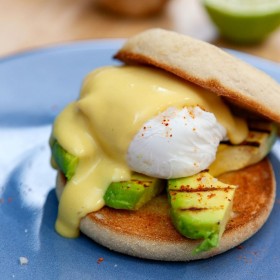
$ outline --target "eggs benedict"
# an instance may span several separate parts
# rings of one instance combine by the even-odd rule
[[[64,237],[77,237],[80,229],[99,243],[118,251],[141,257],[166,260],[187,260],[214,255],[235,246],[253,234],[266,220],[272,207],[275,193],[275,184],[272,170],[268,162],[261,161],[268,152],[276,138],[275,127],[272,122],[280,122],[280,114],[271,109],[278,108],[274,101],[270,104],[262,91],[271,92],[269,99],[280,99],[280,89],[278,84],[266,75],[208,44],[168,31],[156,29],[147,31],[129,39],[115,57],[125,62],[125,65],[115,67],[109,66],[98,69],[89,74],[84,81],[79,99],[67,106],[55,121],[50,143],[52,148],[53,166],[58,169],[57,192],[60,201],[56,229]],[[251,186],[251,181],[242,182],[247,173],[258,177],[259,189],[265,184],[269,187],[265,196],[266,208],[254,221],[257,227],[248,234],[248,226],[241,236],[225,246],[223,242],[223,233],[230,222],[234,198],[238,189]],[[145,215],[144,228],[149,224],[157,229],[164,219],[165,228],[159,231],[169,232],[169,240],[153,233],[154,241],[143,232],[143,237],[130,231],[132,222]],[[215,164],[225,157],[224,153],[240,155],[225,170]],[[235,114],[230,103],[246,109],[246,114]],[[257,148],[245,148],[245,153],[237,150],[250,142],[259,143]],[[234,71],[232,79],[226,72],[238,68],[242,77],[239,81]],[[256,112],[261,120],[251,122],[249,110]],[[253,77],[261,85],[257,91],[250,81]],[[256,163],[251,170],[230,172]],[[226,173],[227,179],[218,180],[215,176]],[[116,216],[122,217],[118,226]],[[265,172],[255,172],[261,167]],[[161,246],[161,239],[165,240],[165,245]],[[209,65],[213,58],[216,63]],[[263,126],[267,132],[263,133]]]

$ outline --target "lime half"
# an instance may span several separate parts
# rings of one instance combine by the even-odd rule
[[[262,41],[265,38],[280,25],[280,0],[203,0],[203,3],[210,17],[218,29],[222,36],[236,43],[254,43]]]

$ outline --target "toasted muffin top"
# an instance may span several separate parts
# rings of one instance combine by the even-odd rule
[[[114,57],[126,63],[146,64],[164,69],[188,81],[198,85],[226,98],[228,100],[233,103],[274,121],[280,123],[280,86],[276,81],[260,70],[255,68],[239,59],[212,45],[175,32],[161,29],[150,29],[128,39],[120,50],[116,53]]]

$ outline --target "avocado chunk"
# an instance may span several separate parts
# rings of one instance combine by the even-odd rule
[[[133,173],[131,180],[127,181],[118,182],[114,182],[110,184],[104,196],[105,205],[116,209],[137,210],[149,201],[154,197],[162,192],[164,188],[164,184],[162,180],[142,175],[137,173]]]
[[[191,239],[203,239],[203,241],[195,248],[194,253],[210,250],[210,249],[218,246],[221,237],[225,229],[227,223],[229,219],[232,208],[233,200],[236,187],[233,185],[226,184],[219,181],[207,172],[202,172],[189,177],[168,180],[168,198],[170,206],[170,212],[172,221],[176,229],[184,236]]]
[[[64,149],[62,147],[56,140],[52,143],[51,147],[52,153],[52,163],[53,161],[57,164],[56,165],[60,171],[61,170],[68,180],[70,180],[73,176],[75,172],[78,162],[79,161],[77,157],[69,153]],[[54,162],[52,165],[55,166]]]
[[[251,122],[249,125],[249,133],[245,141],[237,145],[233,145],[228,142],[220,144],[218,148],[215,161],[209,166],[209,171],[213,176],[217,176],[224,173],[231,171],[238,170],[258,162],[262,159],[268,154],[277,138],[277,127],[275,123],[265,122]]]

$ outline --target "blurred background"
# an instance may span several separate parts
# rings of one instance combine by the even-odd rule
[[[280,30],[278,22],[280,21],[280,1],[274,0],[267,1],[253,0],[262,3],[261,11],[266,11],[264,15],[259,15],[259,10],[250,11],[250,7],[245,11],[236,0],[231,0],[238,9],[232,13],[224,4],[229,1],[219,0],[206,1],[206,6],[203,1],[195,0],[111,0],[0,0],[0,53],[1,57],[25,50],[79,40],[87,40],[109,38],[125,38],[149,28],[158,27],[172,30],[198,38],[220,46],[238,50],[275,61],[280,62]],[[269,30],[261,30],[266,35],[259,38],[249,39],[253,32],[252,27],[245,27],[250,24],[249,16],[254,17],[253,25],[256,31],[266,24],[270,25]],[[229,13],[242,25],[236,27],[230,22]],[[277,2],[273,8],[274,14],[272,20],[271,9],[266,9],[270,2]],[[247,32],[243,38],[231,38],[231,35],[239,35],[241,31]],[[225,31],[218,29],[222,26],[230,29]],[[260,22],[260,17],[264,17],[264,22]],[[215,4],[220,10],[215,11]]]

